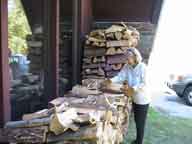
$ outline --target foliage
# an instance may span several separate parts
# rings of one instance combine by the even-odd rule
[[[8,44],[9,42],[9,48],[11,48],[12,53],[25,53],[27,49],[26,38],[26,37],[30,32],[29,26],[24,12],[22,6],[20,2],[20,0],[14,0],[14,2],[15,6],[9,11],[8,20],[8,27],[9,39]]]

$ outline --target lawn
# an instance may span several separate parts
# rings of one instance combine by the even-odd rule
[[[192,144],[192,119],[184,119],[173,117],[163,115],[155,111],[151,108],[150,109],[148,114],[148,118],[146,126],[145,136],[144,140],[144,144]],[[131,141],[134,140],[135,136],[135,126],[133,118],[130,119],[129,131],[128,135],[125,139],[124,144],[130,144]]]

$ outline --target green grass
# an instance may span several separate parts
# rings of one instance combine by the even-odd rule
[[[144,144],[192,144],[192,120],[188,119],[183,119],[174,117],[166,116],[163,115],[155,111],[151,108],[150,108],[146,125],[145,133]],[[130,144],[131,141],[135,139],[135,126],[133,118],[131,118],[130,121],[128,136],[125,139],[124,144]]]

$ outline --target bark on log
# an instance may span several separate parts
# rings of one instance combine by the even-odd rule
[[[49,117],[52,112],[53,114],[53,109],[45,109],[34,113],[28,114],[23,115],[23,118],[21,118],[25,121],[27,120],[38,119],[48,117]]]
[[[40,126],[42,127],[26,128],[10,128],[0,129],[0,143],[9,143],[7,142],[12,143],[45,143],[46,141],[46,134],[48,130],[48,127],[44,126]]]
[[[130,47],[130,42],[127,40],[123,40],[119,41],[107,41],[107,47]]]
[[[33,127],[44,126],[48,125],[51,119],[52,118],[43,118],[41,119],[36,119],[24,121],[19,121],[7,122],[5,126],[5,128],[22,128]]]
[[[53,134],[49,133],[47,139],[47,143],[51,143],[61,141],[67,141],[65,140],[69,141],[67,140],[72,141],[96,141],[97,139],[97,128],[96,126],[90,127],[85,126],[87,127],[81,127],[79,131],[75,132],[69,131],[65,133],[61,134],[57,136]]]

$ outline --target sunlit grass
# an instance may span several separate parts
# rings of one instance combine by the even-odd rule
[[[192,140],[192,134],[191,136],[192,128],[192,120],[188,119],[184,119],[172,117],[165,116],[155,111],[151,108],[149,111],[148,118],[146,126],[146,130],[145,135],[144,144],[191,144]],[[133,140],[135,139],[135,126],[133,118],[131,118],[129,128],[129,132],[124,142],[124,144],[128,144]]]

